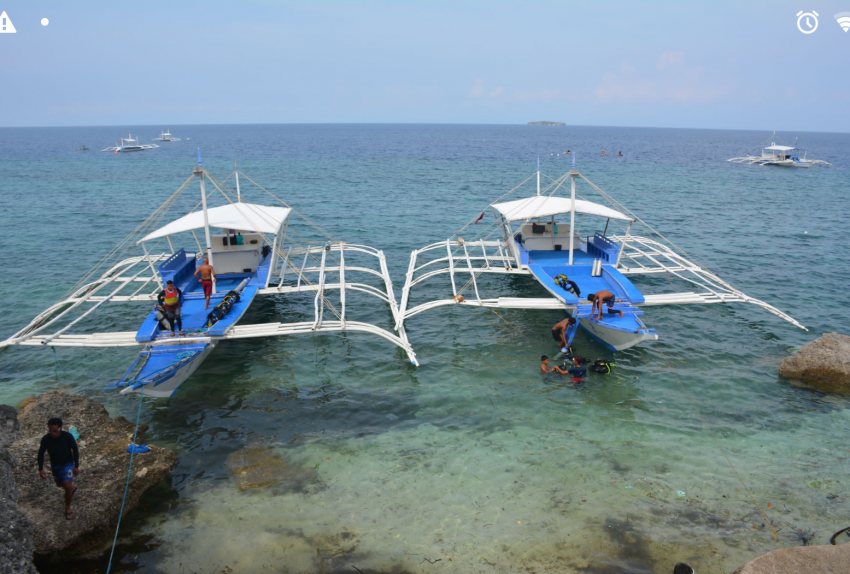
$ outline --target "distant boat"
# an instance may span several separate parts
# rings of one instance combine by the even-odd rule
[[[793,146],[777,145],[774,131],[773,137],[769,146],[763,148],[760,156],[753,155],[734,158],[727,160],[728,162],[750,165],[789,167],[801,167],[806,168],[816,165],[823,165],[828,166],[832,164],[822,160],[810,160],[806,158],[807,151],[803,150],[803,158],[799,157],[800,149],[796,147],[796,140]]]
[[[82,147],[76,148],[75,152],[76,151],[87,151],[91,149],[84,145]]]
[[[117,153],[141,151],[160,147],[155,144],[139,144],[137,139],[132,138],[131,134],[128,134],[128,138],[121,138],[116,146],[108,147],[100,151],[105,152],[113,152]]]
[[[159,137],[154,139],[153,141],[169,142],[173,142],[180,141],[180,138],[173,137],[169,130],[165,130],[167,131],[162,131]]]

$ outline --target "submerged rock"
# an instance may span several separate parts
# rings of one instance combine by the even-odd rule
[[[17,458],[5,449],[18,439],[20,427],[17,418],[17,413],[14,408],[6,405],[0,405],[0,570],[5,574],[37,574],[32,562],[34,549],[33,536],[33,525],[27,517],[18,507],[19,492],[14,477],[14,470],[18,465]]]
[[[828,545],[784,548],[779,549],[759,557],[736,570],[733,574],[796,574],[808,572],[822,574],[846,574],[850,568],[850,544],[841,544],[834,546]]]
[[[850,336],[833,333],[828,333],[807,344],[792,356],[783,359],[780,366],[779,373],[783,377],[800,380],[825,391],[850,393]]]
[[[317,473],[314,469],[307,469],[287,464],[276,456],[268,446],[260,444],[251,444],[228,455],[225,465],[232,471],[239,491],[280,482],[286,490],[295,491],[300,491],[309,483],[316,479]]]
[[[54,557],[60,553],[82,553],[96,547],[111,537],[118,521],[130,457],[126,449],[132,441],[135,424],[120,416],[111,419],[103,406],[85,396],[56,391],[50,391],[25,407],[18,416],[21,427],[21,438],[14,442],[10,449],[22,462],[14,472],[20,490],[19,507],[35,525],[35,553]],[[79,433],[80,472],[75,481],[79,489],[73,500],[72,509],[75,515],[73,520],[64,520],[63,491],[56,487],[48,471],[48,480],[41,480],[37,471],[37,454],[41,438],[45,434],[47,420],[52,417],[62,417],[65,431],[75,426]],[[133,469],[124,510],[125,514],[136,507],[141,495],[168,475],[177,460],[173,452],[149,444],[152,451],[134,456]],[[140,425],[138,439],[139,444],[148,425]]]

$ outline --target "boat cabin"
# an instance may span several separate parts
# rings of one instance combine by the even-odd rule
[[[779,161],[785,161],[791,159],[798,159],[797,148],[791,146],[771,145],[763,149],[761,158],[766,160]]]
[[[631,218],[609,207],[584,200],[547,196],[536,196],[492,205],[499,219],[510,250],[520,266],[527,266],[533,258],[541,259],[545,252],[563,252],[555,257],[570,264],[591,263],[600,259],[603,264],[616,265],[622,245],[606,235],[612,220],[631,223]],[[580,227],[586,221],[599,221],[601,230],[593,230],[592,235],[580,236]],[[570,223],[573,206],[579,218],[575,233],[571,233]],[[600,223],[605,219],[604,228]],[[587,219],[587,215],[596,217]]]

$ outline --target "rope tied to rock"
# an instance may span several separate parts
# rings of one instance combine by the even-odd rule
[[[110,573],[118,535],[126,501],[135,453],[135,449],[130,450],[130,458],[124,492],[118,518],[106,573]],[[140,397],[132,444],[136,444],[137,437],[144,393],[144,386],[141,386]]]

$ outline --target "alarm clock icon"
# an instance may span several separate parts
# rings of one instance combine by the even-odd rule
[[[801,11],[797,13],[797,28],[804,34],[810,34],[816,31],[818,24],[818,13],[814,11],[805,13]]]

